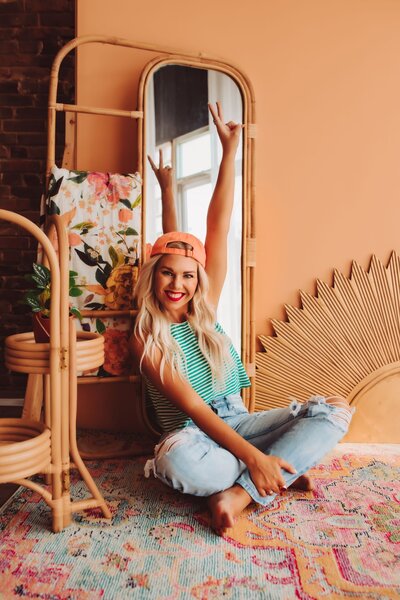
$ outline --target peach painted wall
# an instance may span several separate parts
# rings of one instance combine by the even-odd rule
[[[256,333],[270,333],[268,318],[284,318],[283,303],[298,304],[298,289],[314,292],[315,277],[331,282],[332,268],[336,267],[348,275],[353,257],[366,268],[373,252],[386,263],[392,250],[400,250],[399,224],[400,220],[400,1],[393,0],[248,0],[242,3],[235,0],[206,0],[194,3],[183,0],[150,3],[127,0],[77,0],[77,35],[105,34],[212,55],[231,63],[247,75],[255,89],[258,130],[256,157],[256,218],[257,228]],[[129,51],[97,46],[80,50],[78,62],[78,99],[82,104],[87,101],[127,109],[135,108],[137,74],[151,55],[136,57]],[[79,125],[79,167],[128,171],[135,167],[133,128],[112,118],[106,124],[104,118],[99,126]]]

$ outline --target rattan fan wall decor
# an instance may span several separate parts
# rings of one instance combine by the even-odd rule
[[[356,411],[346,441],[400,443],[400,433],[398,413],[400,406],[400,258],[394,251],[386,268],[373,254],[368,272],[353,261],[350,279],[335,269],[333,287],[317,279],[317,297],[300,291],[302,308],[285,305],[288,321],[272,320],[275,336],[258,336],[265,350],[256,354],[256,411],[285,406],[293,396],[303,401],[313,394],[331,395],[339,394],[347,398]]]

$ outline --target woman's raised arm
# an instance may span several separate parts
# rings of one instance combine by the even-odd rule
[[[178,231],[177,215],[175,201],[173,194],[173,171],[171,166],[164,166],[162,149],[159,149],[159,166],[156,165],[150,156],[147,156],[152,169],[160,185],[162,197],[161,199],[162,205],[162,225],[164,234],[173,231]]]
[[[207,258],[206,269],[210,283],[208,299],[216,309],[226,276],[227,266],[227,241],[233,204],[234,194],[235,166],[235,157],[240,138],[240,134],[243,126],[232,121],[225,124],[221,105],[218,101],[215,107],[210,104],[209,109],[212,115],[222,147],[222,156],[216,185],[210,203],[207,216],[207,231],[205,245]]]

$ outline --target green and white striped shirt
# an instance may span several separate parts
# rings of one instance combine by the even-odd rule
[[[182,350],[186,360],[186,371],[188,379],[195,392],[209,405],[215,397],[239,393],[242,388],[250,386],[250,382],[240,359],[232,344],[230,346],[230,353],[233,359],[232,365],[227,372],[222,389],[214,390],[212,372],[199,346],[197,338],[189,323],[186,321],[182,323],[171,323],[170,328],[171,334]],[[178,428],[183,428],[191,422],[190,418],[176,407],[166,398],[161,394],[149,380],[145,378],[147,390],[147,399],[154,411],[157,422],[163,432],[168,432]],[[216,330],[225,335],[221,326],[217,322]]]

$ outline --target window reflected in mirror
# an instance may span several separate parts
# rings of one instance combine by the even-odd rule
[[[209,70],[177,65],[169,65],[159,68],[149,79],[146,94],[146,154],[150,155],[158,166],[159,150],[163,150],[164,164],[173,166],[174,195],[177,209],[179,229],[193,234],[205,242],[207,210],[217,178],[219,165],[222,153],[219,141],[207,107],[208,102],[215,103],[218,99],[222,104],[225,120],[243,122],[243,104],[238,86],[228,75],[215,70]],[[218,308],[217,318],[240,353],[241,349],[242,286],[241,260],[242,248],[242,143],[236,155],[235,197],[228,242],[228,272]],[[152,244],[162,232],[161,189],[148,163],[145,174],[146,198],[146,240]]]

